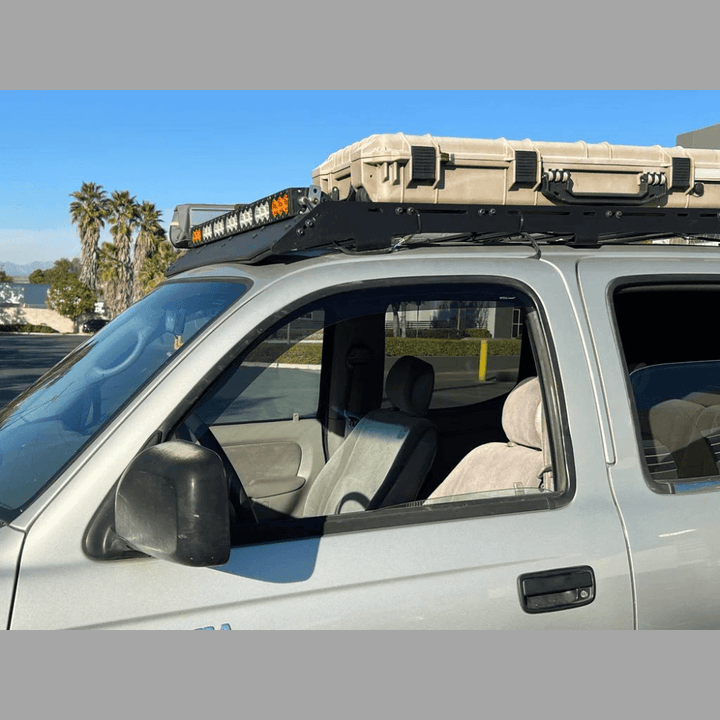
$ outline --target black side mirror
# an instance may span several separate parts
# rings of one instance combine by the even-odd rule
[[[214,566],[227,563],[230,553],[230,530],[228,485],[222,461],[218,455],[205,447],[182,441],[171,441],[143,450],[130,464],[120,479],[115,500],[115,527],[117,534],[132,547],[148,555],[191,566]]]

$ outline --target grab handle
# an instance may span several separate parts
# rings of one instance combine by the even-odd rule
[[[544,196],[551,200],[559,201],[565,204],[591,204],[630,205],[639,206],[652,201],[656,201],[666,196],[668,192],[666,177],[664,173],[643,173],[639,178],[639,190],[637,194],[609,193],[581,193],[573,191],[573,182],[570,172],[562,170],[550,170],[542,175],[542,192]]]

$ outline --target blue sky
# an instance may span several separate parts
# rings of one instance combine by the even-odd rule
[[[678,134],[720,122],[720,91],[154,91],[0,91],[0,262],[48,261],[80,254],[76,230],[69,221],[69,195],[85,182],[97,182],[108,192],[126,189],[140,201],[149,200],[162,210],[165,227],[176,204],[187,202],[222,203],[248,202],[285,187],[310,184],[311,170],[334,151],[373,133],[397,132],[451,136],[568,141],[674,146]]]

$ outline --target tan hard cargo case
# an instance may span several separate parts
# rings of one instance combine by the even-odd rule
[[[695,149],[629,146],[601,144],[518,141],[435,137],[430,135],[415,136],[400,133],[374,135],[336,152],[312,172],[313,182],[329,195],[335,189],[341,200],[352,191],[360,191],[362,198],[375,202],[530,205],[605,204],[699,208],[720,206],[720,151]]]

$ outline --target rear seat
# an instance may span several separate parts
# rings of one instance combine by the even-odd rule
[[[716,467],[715,474],[720,474],[720,401],[720,397],[716,396],[710,396],[709,399],[714,400],[715,404],[704,407],[699,416],[698,421],[698,426],[710,449]]]
[[[678,470],[674,458],[663,444],[651,438],[643,438],[643,449],[646,462],[651,476],[655,481],[666,482],[678,479]]]
[[[720,406],[705,407],[696,400],[718,400],[718,396],[702,397],[708,394],[694,393],[682,399],[672,399],[661,402],[649,409],[648,422],[651,435],[660,456],[663,448],[667,449],[675,465],[678,479],[684,479],[717,475],[720,444],[720,436],[714,442],[718,443],[716,450],[710,440],[720,433]],[[665,470],[669,469],[666,461]]]

